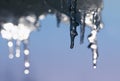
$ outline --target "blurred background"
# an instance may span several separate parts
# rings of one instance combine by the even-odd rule
[[[120,32],[120,21],[119,23],[120,14],[119,5],[120,1],[118,0],[105,0],[104,3],[104,8],[102,13],[102,17],[104,24],[104,29],[100,31],[98,35],[99,55],[97,66],[97,69],[93,69],[92,66],[92,54],[91,50],[87,48],[88,44],[89,44],[87,38],[87,37],[90,32],[90,30],[87,26],[86,28],[84,44],[80,45],[79,42],[79,35],[75,40],[75,45],[74,49],[69,49],[70,43],[69,28],[69,24],[61,23],[59,28],[57,28],[56,19],[55,15],[48,15],[44,20],[40,21],[41,25],[41,26],[38,31],[36,31],[31,34],[29,46],[30,50],[30,63],[31,61],[30,74],[26,76],[23,72],[24,68],[24,59],[22,55],[19,59],[17,58],[12,59],[14,60],[10,60],[8,57],[8,52],[7,41],[2,39],[0,36],[0,81],[120,81],[120,76],[119,78],[120,72],[120,43],[120,36],[119,38]],[[79,31],[79,26],[78,28],[78,33]]]

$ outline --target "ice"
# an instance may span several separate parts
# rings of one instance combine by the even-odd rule
[[[91,50],[92,52],[93,68],[96,68],[97,61],[98,57],[98,53],[97,36],[98,32],[103,28],[103,26],[101,18],[101,13],[103,6],[103,1],[101,0],[58,0],[41,0],[33,1],[33,3],[32,4],[25,0],[26,1],[17,0],[19,1],[14,0],[10,0],[10,4],[8,4],[7,5],[6,0],[1,0],[0,3],[0,33],[2,37],[8,41],[9,54],[9,58],[13,60],[14,54],[15,51],[15,55],[17,58],[21,56],[21,53],[24,53],[24,64],[25,68],[24,72],[25,74],[29,74],[30,70],[29,72],[30,63],[29,58],[30,53],[29,46],[29,41],[30,35],[33,31],[37,30],[40,25],[40,24],[39,20],[43,20],[47,14],[56,14],[57,21],[57,25],[58,27],[61,22],[68,23],[69,21],[70,27],[70,38],[71,42],[70,44],[70,48],[73,48],[74,46],[75,39],[78,34],[77,29],[77,27],[80,27],[80,44],[84,43],[85,27],[89,27],[90,29],[90,33],[88,36],[89,46],[88,46]],[[20,47],[22,46],[23,43],[24,47]],[[22,5],[17,5],[17,4],[21,4]],[[22,51],[21,48],[24,48]],[[4,2],[4,6],[3,4]]]

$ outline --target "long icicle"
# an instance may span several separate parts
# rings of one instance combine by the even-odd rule
[[[76,10],[77,2],[76,4],[77,0],[71,0],[70,9],[70,31],[71,43],[70,48],[73,48],[74,46],[74,40],[75,38],[78,34],[76,30],[76,27],[79,25],[76,20]]]
[[[25,40],[23,41],[24,45],[24,64],[25,68],[24,72],[25,74],[29,74],[29,69],[30,65],[29,58],[29,53],[28,44],[28,40]]]
[[[94,10],[93,17],[93,25],[91,33],[88,37],[88,39],[90,43],[88,47],[92,50],[93,56],[93,68],[96,68],[97,60],[99,55],[98,52],[97,39],[97,34],[102,27],[103,27],[100,16],[98,10],[98,8],[95,12]]]
[[[80,33],[80,44],[82,44],[84,40],[85,27],[86,23],[85,25],[85,20],[86,14],[83,10],[83,12],[81,12],[81,20]]]

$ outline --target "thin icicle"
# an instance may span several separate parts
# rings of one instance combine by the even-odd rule
[[[13,43],[10,39],[10,41],[8,41],[9,53],[9,58],[12,59],[14,58],[14,52],[13,47]]]
[[[21,41],[20,40],[16,40],[16,57],[20,57],[21,50],[20,49]]]
[[[80,33],[80,44],[82,44],[84,40],[85,27],[86,23],[85,25],[85,20],[86,14],[83,10],[83,12],[81,12],[81,20]]]
[[[93,57],[93,68],[96,68],[96,66],[98,55],[98,49],[96,35],[97,37],[97,30],[92,30],[90,36],[89,34],[88,39],[90,43],[88,47],[92,50],[93,55],[92,59]]]
[[[92,15],[93,15],[92,22],[91,30],[92,28],[91,33],[88,37],[88,39],[90,43],[88,47],[92,50],[93,55],[92,59],[93,57],[93,68],[96,68],[97,60],[99,55],[98,52],[97,39],[97,34],[99,31],[103,26],[101,21],[100,12],[99,14],[99,9],[98,9],[94,11]]]
[[[61,20],[61,16],[62,14],[58,12],[56,14],[57,23],[57,27],[59,27]]]
[[[78,34],[76,30],[77,26],[79,25],[76,20],[76,5],[77,7],[76,1],[78,0],[71,0],[70,9],[70,31],[71,43],[70,48],[73,48],[74,46],[74,40],[75,38]]]
[[[23,41],[24,45],[24,64],[25,68],[24,72],[25,74],[29,74],[29,69],[30,65],[29,58],[29,54],[28,43],[28,39]]]

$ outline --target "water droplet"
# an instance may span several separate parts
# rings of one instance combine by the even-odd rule
[[[24,72],[24,74],[29,74],[30,73],[28,69],[25,69]]]
[[[16,53],[16,57],[19,58],[20,57],[20,53]]]
[[[29,50],[27,49],[25,49],[24,52],[25,55],[29,55]]]
[[[14,55],[13,54],[9,54],[9,59],[13,59],[14,57]]]
[[[26,68],[30,67],[30,63],[29,62],[25,62],[25,66]]]
[[[98,66],[93,66],[94,69],[98,68],[96,67]]]

